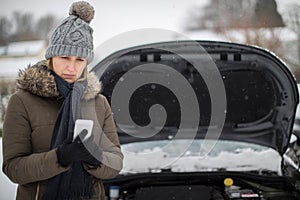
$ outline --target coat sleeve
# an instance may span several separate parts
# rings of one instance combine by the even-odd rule
[[[97,117],[101,124],[102,130],[100,142],[100,146],[102,147],[103,151],[102,159],[102,163],[98,168],[90,169],[86,166],[87,171],[92,175],[100,179],[107,179],[112,178],[118,175],[121,170],[123,166],[123,154],[122,154],[118,136],[117,134],[116,127],[110,106],[105,97],[101,95],[102,106],[100,107],[104,108],[104,112],[97,112]]]
[[[31,127],[26,109],[26,107],[21,99],[18,95],[14,94],[10,99],[8,105],[3,126],[3,163],[2,170],[12,182],[20,184],[24,184],[48,179],[68,169],[60,166],[57,161],[56,150],[54,149],[47,152],[39,153],[33,153],[31,139]]]

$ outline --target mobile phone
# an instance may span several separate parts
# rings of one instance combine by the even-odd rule
[[[87,131],[88,132],[84,138],[79,138],[83,141],[84,141],[90,137],[92,133],[93,123],[93,121],[92,120],[82,119],[77,119],[75,122],[74,133],[73,137],[73,141],[74,141],[76,137],[80,134],[82,130],[86,129]]]

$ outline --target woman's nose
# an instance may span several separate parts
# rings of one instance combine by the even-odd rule
[[[70,71],[75,71],[75,62],[73,61],[69,61],[67,64],[67,69]]]

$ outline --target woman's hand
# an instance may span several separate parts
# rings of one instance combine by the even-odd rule
[[[83,141],[82,142],[81,138],[84,138],[87,133],[87,129],[84,129],[75,139],[73,142],[65,142],[58,147],[57,150],[57,154],[58,162],[61,166],[65,167],[73,163],[74,162],[83,162],[89,165],[94,166],[99,166],[101,163],[102,158],[102,154],[103,152],[101,147],[94,142],[94,138],[93,135],[87,139]]]

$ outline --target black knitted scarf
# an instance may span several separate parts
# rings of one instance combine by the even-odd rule
[[[51,143],[51,149],[57,148],[61,144],[66,141],[72,141],[73,137],[74,127],[76,119],[81,118],[80,101],[83,95],[86,85],[86,81],[76,82],[74,84],[70,84],[53,72],[52,73],[55,79],[56,85],[60,95],[64,98],[64,101],[59,112],[53,131]],[[89,198],[93,195],[92,178],[85,170],[80,162],[76,162],[71,165],[69,170],[58,175],[48,180],[47,181],[46,188],[45,192],[43,196],[43,200],[78,200],[83,198],[81,197]]]

